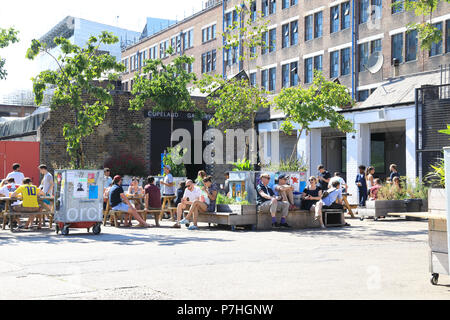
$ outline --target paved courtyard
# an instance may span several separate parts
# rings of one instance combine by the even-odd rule
[[[198,231],[176,230],[169,228],[170,222],[163,221],[163,227],[147,229],[103,227],[101,236],[87,235],[84,230],[71,230],[70,236],[64,237],[48,230],[22,232],[13,234],[8,231],[0,231],[0,269],[0,299],[365,299],[450,299],[450,277],[441,275],[438,286],[432,286],[429,281],[427,235],[427,222],[407,221],[400,219],[375,221],[348,220],[352,227],[321,230],[277,231],[260,231],[256,232],[240,230],[233,232],[227,230],[202,228]]]

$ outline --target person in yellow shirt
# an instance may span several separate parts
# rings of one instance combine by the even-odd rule
[[[25,178],[22,185],[13,193],[12,197],[17,197],[21,194],[22,200],[21,204],[13,207],[13,210],[17,212],[40,212],[41,208],[39,207],[38,198],[39,195],[44,195],[44,192],[40,189],[32,184],[31,178]],[[35,217],[35,215],[30,215],[28,220],[24,228],[28,229]],[[38,229],[40,229],[42,224],[42,220],[40,216],[39,221]]]

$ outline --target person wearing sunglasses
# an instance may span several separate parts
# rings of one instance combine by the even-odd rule
[[[309,179],[309,185],[303,190],[302,197],[301,207],[303,210],[307,210],[314,211],[316,202],[320,200],[322,195],[322,191],[317,185],[317,181],[316,177],[312,176]]]
[[[202,190],[197,186],[196,186],[192,180],[188,179],[186,182],[186,189],[185,189],[183,197],[177,207],[177,222],[171,227],[176,228],[181,228],[180,223],[180,221],[182,217],[183,211],[192,205],[196,200],[200,200],[200,199],[202,195]]]
[[[283,201],[281,196],[275,196],[274,192],[268,185],[270,181],[270,176],[267,172],[260,175],[261,182],[256,186],[257,196],[257,205],[261,213],[270,213],[272,218],[272,228],[284,227],[288,228],[291,227],[287,224],[286,219],[288,215],[289,209],[289,202]],[[280,223],[277,222],[276,215],[277,211],[281,211],[282,217]]]

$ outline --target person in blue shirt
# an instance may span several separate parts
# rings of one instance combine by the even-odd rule
[[[396,164],[391,164],[389,170],[390,168],[390,178],[391,184],[394,178],[395,177],[396,177],[400,178],[400,174],[398,173],[397,166]]]
[[[330,208],[333,209],[343,209],[342,203],[343,201],[342,190],[340,187],[340,183],[337,179],[332,182],[332,187],[325,191],[329,194],[316,203],[315,208],[315,220],[319,220],[322,229],[325,229],[326,227],[324,224],[322,214],[322,210]],[[345,223],[346,226],[350,226],[351,224]]]
[[[355,182],[358,188],[359,194],[359,205],[360,207],[364,207],[367,199],[367,185],[365,175],[365,169],[366,169],[364,165],[360,165],[359,168],[360,172],[356,177],[356,178]]]

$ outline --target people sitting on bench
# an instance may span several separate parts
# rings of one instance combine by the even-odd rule
[[[113,185],[110,190],[109,195],[110,206],[112,207],[112,210],[119,211],[127,212],[128,213],[125,218],[125,226],[132,226],[130,214],[139,222],[139,227],[150,227],[150,225],[146,223],[138,213],[134,206],[130,203],[128,199],[125,195],[122,186],[122,176],[116,175],[113,180]]]
[[[177,222],[171,227],[176,228],[181,228],[180,223],[181,218],[184,210],[188,208],[188,206],[192,205],[196,200],[199,200],[202,195],[202,190],[197,186],[196,186],[192,180],[188,179],[186,182],[186,188],[183,197],[177,207]]]
[[[323,213],[323,209],[343,209],[342,202],[343,202],[342,189],[340,188],[340,184],[338,180],[334,180],[332,184],[332,188],[329,189],[323,192],[321,200],[316,203],[315,208],[315,219],[320,221],[321,228],[326,228],[326,226],[324,225],[322,213]],[[345,223],[346,226],[349,226],[349,224]]]
[[[288,180],[289,178],[290,177],[285,174],[280,174],[278,178],[278,184],[274,186],[275,191],[275,195],[276,194],[282,197],[282,201],[290,203],[289,210],[294,210],[299,209],[295,206],[294,201],[294,197],[293,190],[294,192],[294,187],[288,184]]]
[[[314,212],[315,210],[315,204],[321,199],[322,191],[318,186],[317,184],[317,180],[315,176],[311,176],[309,179],[309,185],[304,189],[302,194],[301,209],[304,210],[308,210]]]
[[[197,230],[198,228],[197,222],[199,213],[211,212],[215,212],[216,208],[216,201],[218,190],[215,184],[212,183],[212,176],[206,176],[202,182],[204,187],[201,187],[202,193],[200,199],[193,202],[189,210],[188,215],[184,219],[180,221],[180,224],[189,224],[192,217],[193,225],[188,227],[189,230]]]
[[[291,227],[287,224],[286,219],[288,215],[289,207],[289,202],[282,200],[281,196],[276,197],[273,190],[268,186],[270,180],[270,176],[267,172],[260,175],[261,181],[256,187],[257,195],[257,205],[260,213],[270,213],[272,217],[272,227],[277,228],[281,226],[286,227]],[[282,217],[280,223],[277,223],[276,214],[277,211],[281,211]]]
[[[38,198],[39,195],[45,195],[43,191],[37,187],[32,184],[31,178],[28,177],[23,179],[22,185],[13,193],[11,197],[16,197],[20,195],[22,196],[22,200],[19,205],[12,206],[12,210],[16,212],[32,213],[36,212],[37,213],[41,211],[41,208],[39,207]],[[35,219],[35,215],[30,215],[28,220],[24,227],[27,230],[33,221]],[[39,216],[38,229],[41,229],[42,223],[42,217]]]
[[[145,200],[145,210],[154,210],[161,209],[161,196],[159,188],[155,185],[155,178],[150,176],[147,179],[147,184],[144,189],[145,195],[144,202]]]

